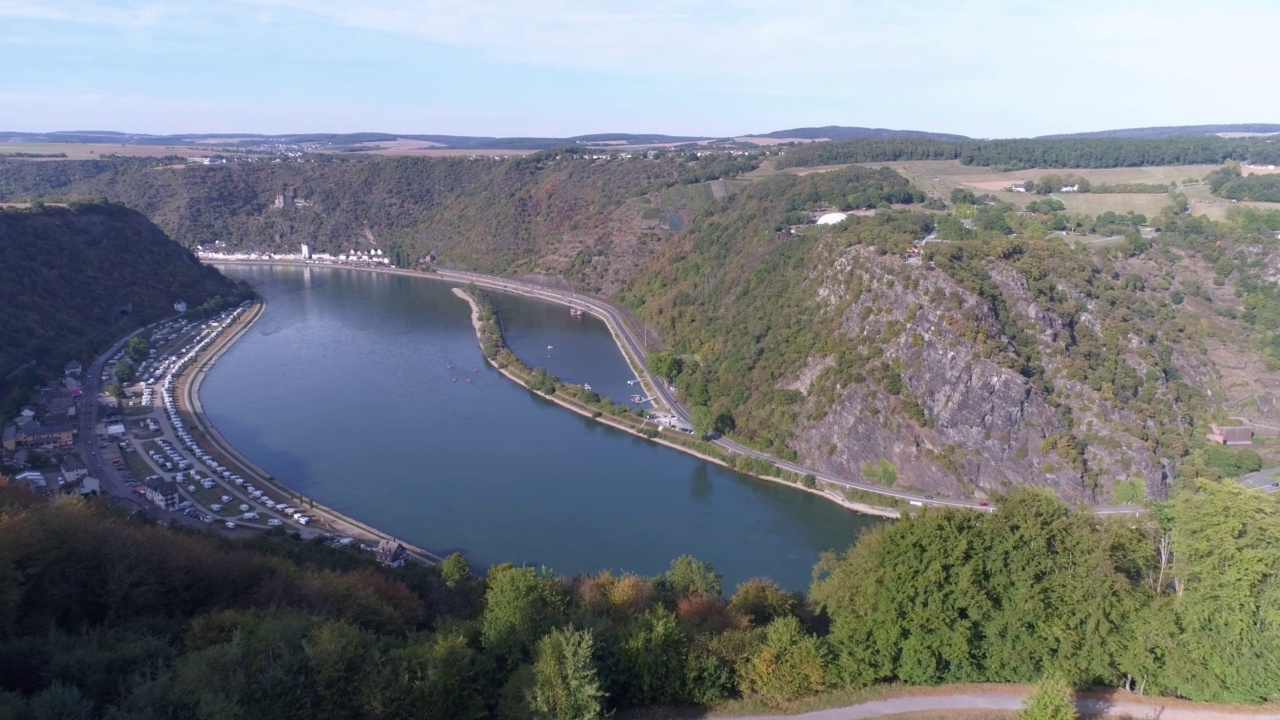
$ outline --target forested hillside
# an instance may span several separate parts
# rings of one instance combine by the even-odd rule
[[[33,360],[37,369],[61,371],[62,364],[72,358],[86,359],[132,328],[172,313],[174,301],[182,300],[194,309],[206,303],[238,298],[246,293],[214,269],[200,264],[190,252],[172,241],[141,213],[118,205],[81,204],[68,208],[0,209],[0,314],[0,389],[5,386],[4,377]]]
[[[1255,703],[1280,699],[1274,659],[1280,652],[1280,626],[1274,612],[1280,567],[1280,509],[1275,496],[1209,483],[1158,509],[1156,518],[1103,518],[1068,508],[1048,493],[1022,490],[1002,499],[998,514],[938,509],[876,529],[846,552],[822,560],[811,595],[784,592],[764,578],[723,589],[715,569],[684,555],[659,577],[604,573],[567,577],[507,565],[491,568],[484,579],[471,577],[460,555],[435,568],[382,569],[364,552],[329,548],[277,532],[241,542],[164,528],[77,499],[53,504],[0,480],[0,696],[0,717],[36,720],[287,718],[499,718],[515,720],[604,717],[607,712],[662,706],[714,706],[738,698],[778,708],[821,691],[886,683],[1034,682],[1051,675],[1078,686],[1100,685],[1201,700]]]
[[[1154,241],[1143,238],[1121,217],[1110,218],[1128,238],[1097,251],[1071,243],[1065,212],[1035,200],[1036,212],[999,204],[959,205],[952,216],[880,210],[874,217],[852,217],[833,228],[801,224],[805,208],[841,205],[858,208],[892,185],[892,172],[850,169],[801,177],[781,174],[756,183],[699,217],[621,299],[661,332],[678,361],[666,369],[697,417],[762,449],[839,475],[959,496],[982,495],[1020,484],[1045,484],[1065,498],[1102,503],[1167,492],[1170,484],[1233,473],[1235,454],[1256,467],[1256,453],[1207,448],[1203,436],[1210,421],[1221,421],[1225,402],[1266,425],[1277,421],[1275,392],[1259,388],[1272,378],[1275,282],[1260,259],[1278,257],[1275,234],[1257,217],[1223,225],[1181,215],[1176,198],[1164,216],[1140,219],[1165,229]],[[1244,357],[1262,372],[1250,388],[1223,378]],[[966,228],[954,215],[973,218]]]

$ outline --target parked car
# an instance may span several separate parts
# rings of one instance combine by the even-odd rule
[[[224,524],[226,528],[231,529],[235,529],[238,525],[233,521],[226,521]]]

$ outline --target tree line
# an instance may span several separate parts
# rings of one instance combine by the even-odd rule
[[[1057,677],[1076,687],[1099,685],[1205,701],[1257,703],[1280,699],[1279,653],[1280,505],[1274,496],[1205,481],[1146,515],[1105,518],[1069,508],[1046,491],[1022,489],[1000,499],[998,513],[936,508],[871,530],[847,551],[822,557],[810,593],[789,592],[762,578],[726,589],[712,566],[685,555],[656,578],[606,572],[566,577],[545,569],[499,565],[477,578],[460,555],[437,567],[382,568],[362,551],[337,549],[277,532],[240,542],[159,526],[78,500],[48,505],[20,487],[0,483],[0,575],[5,581],[0,611],[0,718],[406,718],[410,717],[580,719],[633,708],[716,705],[737,697],[779,706],[828,690],[896,683],[1032,682]]]
[[[1211,193],[1227,199],[1272,202],[1280,202],[1280,175],[1270,174],[1252,174],[1244,177],[1239,163],[1227,163],[1224,167],[1209,174],[1206,179],[1210,185]]]
[[[1159,139],[1099,138],[981,140],[952,141],[912,138],[860,139],[837,143],[823,142],[789,147],[777,161],[777,167],[808,167],[833,164],[932,160],[957,160],[963,164],[1012,170],[1030,168],[1107,168],[1164,165],[1218,164],[1230,160],[1274,165],[1280,158],[1280,144],[1250,138],[1230,139],[1212,136]]]

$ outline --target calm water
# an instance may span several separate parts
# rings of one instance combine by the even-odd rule
[[[546,565],[566,574],[609,568],[656,575],[683,552],[713,563],[729,587],[750,577],[770,576],[788,588],[805,588],[820,551],[846,548],[873,519],[853,514],[815,496],[755,480],[596,423],[542,400],[485,365],[470,325],[468,307],[442,282],[351,270],[273,266],[225,266],[223,272],[250,280],[269,302],[263,318],[214,366],[200,392],[208,416],[230,442],[268,471],[302,493],[438,554],[462,550],[476,567],[504,561]],[[602,321],[570,318],[564,307],[513,296],[496,295],[512,349],[525,360],[626,403],[632,375]]]

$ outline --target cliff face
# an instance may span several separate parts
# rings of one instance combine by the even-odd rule
[[[1058,314],[1033,302],[1024,277],[1013,267],[994,261],[987,269],[1016,319],[1001,322],[990,303],[938,270],[860,245],[846,250],[827,268],[816,274],[818,301],[838,314],[839,351],[810,359],[791,385],[806,395],[792,444],[802,459],[827,472],[885,483],[884,460],[892,465],[896,485],[951,495],[980,497],[1018,485],[1044,485],[1068,500],[1106,502],[1113,481],[1139,476],[1154,488],[1167,478],[1167,469],[1141,437],[1142,422],[1134,413],[1110,403],[1085,383],[1067,377],[1069,326]],[[1013,344],[1004,327],[1019,320],[1031,334],[1045,370],[1044,380],[1036,381],[1011,368]],[[1141,342],[1120,361],[1133,363],[1138,374],[1145,372]],[[872,356],[853,371],[841,371],[849,357]],[[1094,322],[1085,311],[1076,319],[1082,326]]]

